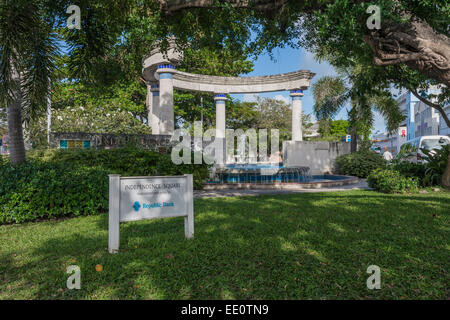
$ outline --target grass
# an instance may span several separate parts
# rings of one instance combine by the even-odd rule
[[[121,224],[121,252],[115,256],[107,253],[107,214],[63,220],[0,226],[0,299],[449,299],[449,234],[450,194],[441,192],[409,195],[388,195],[370,191],[350,191],[335,193],[319,193],[230,198],[195,199],[195,240],[184,240],[184,218],[162,219]],[[78,265],[81,269],[81,290],[67,290],[65,269],[70,265]],[[381,290],[367,290],[367,267],[374,264],[381,268]],[[100,263],[104,269],[101,273],[94,269]]]

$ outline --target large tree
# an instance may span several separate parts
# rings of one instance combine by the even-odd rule
[[[207,34],[210,42],[216,36],[218,41],[231,30],[253,29],[252,35],[245,39],[245,32],[239,32],[239,44],[244,43],[255,53],[287,44],[294,46],[303,46],[314,52],[318,57],[329,60],[334,67],[351,67],[356,63],[366,67],[366,89],[383,87],[387,88],[392,84],[399,88],[410,90],[418,99],[439,112],[446,124],[450,127],[450,120],[444,110],[444,106],[450,102],[450,41],[449,36],[450,8],[448,1],[436,0],[421,1],[411,0],[301,0],[222,0],[156,0],[167,17],[164,22],[172,26],[175,21],[182,26],[186,11],[200,19],[188,29],[173,28],[181,39],[188,39],[193,32]],[[231,22],[223,28],[223,24],[214,25],[202,23],[202,15],[211,10],[227,14],[231,17],[241,19],[240,28]],[[380,9],[381,18],[379,28],[372,18],[373,11],[367,11],[371,5],[377,5]],[[438,85],[442,88],[440,94],[431,95],[426,92],[432,85]],[[450,181],[450,157],[442,180]]]
[[[448,35],[450,8],[447,1],[381,0],[372,1],[352,0],[311,0],[307,1],[287,0],[255,0],[251,1],[229,0],[220,1],[210,0],[156,0],[168,17],[163,23],[184,25],[190,15],[197,16],[197,23],[191,27],[182,29],[173,27],[172,31],[177,32],[181,39],[188,39],[194,32],[207,34],[210,42],[217,35],[217,42],[224,33],[229,37],[227,31],[249,28],[254,32],[250,35],[240,31],[237,36],[239,44],[245,43],[253,52],[258,53],[265,49],[269,50],[281,45],[305,46],[322,56],[332,58],[330,62],[337,66],[348,66],[356,61],[366,66],[377,66],[373,70],[377,81],[386,83],[391,81],[416,93],[431,107],[435,107],[442,114],[442,106],[449,98],[448,88],[450,84],[450,42]],[[240,19],[241,27],[231,24],[204,25],[201,20],[204,14],[214,9],[218,12]],[[436,102],[425,99],[421,92],[436,82],[446,86]],[[371,14],[365,11],[372,5],[377,5],[381,11],[380,29],[369,28],[367,23],[371,21]],[[445,121],[450,125],[447,117],[443,115]]]
[[[65,107],[86,104],[87,107],[95,105],[105,109],[105,113],[120,109],[132,112],[134,116],[144,121],[146,111],[142,94],[147,88],[140,78],[143,58],[157,39],[163,39],[172,31],[161,21],[159,6],[152,0],[143,1],[133,0],[110,1],[106,0],[77,0],[81,15],[81,29],[69,29],[65,23],[70,14],[65,11],[72,3],[68,0],[7,0],[0,3],[0,109],[8,109],[11,163],[15,164],[25,161],[25,154],[22,123],[43,115],[52,87],[55,102],[52,106],[59,110]],[[179,69],[194,72],[198,72],[217,75],[236,75],[251,72],[252,65],[246,58],[247,53],[244,48],[230,47],[230,42],[221,43],[202,51],[202,43],[197,43],[193,36],[190,50],[185,52],[187,58]],[[176,97],[176,115],[179,120],[190,121],[200,118],[200,100],[203,96],[206,105],[214,105],[213,96],[180,92]],[[56,46],[63,47],[62,54],[56,50]]]
[[[65,74],[64,78],[108,79],[107,74],[115,64],[111,64],[104,59],[106,51],[113,50],[125,26],[124,16],[128,16],[130,1],[124,0],[112,3],[106,0],[78,1],[82,14],[81,29],[68,29],[66,23],[67,16],[66,10],[72,3],[68,0],[3,0],[0,5],[0,104],[7,109],[9,144],[11,163],[16,164],[25,162],[25,153],[22,124],[35,117],[46,106],[53,80],[56,76],[54,71],[59,54],[56,46],[62,43],[57,41],[63,39],[67,45],[66,66],[71,74]]]

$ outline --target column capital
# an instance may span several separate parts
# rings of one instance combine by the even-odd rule
[[[218,101],[226,101],[227,99],[226,94],[219,93],[221,94],[215,94],[214,100],[217,102]]]
[[[161,64],[157,66],[157,70],[155,71],[159,74],[164,73],[175,73],[176,69],[172,64]]]
[[[303,90],[299,89],[294,89],[296,90],[291,90],[290,92],[290,96],[294,98],[295,97],[301,98],[304,94],[303,95]]]

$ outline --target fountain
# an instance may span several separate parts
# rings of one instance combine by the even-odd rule
[[[222,168],[218,168],[216,172],[217,178],[220,183],[244,183],[259,184],[282,183],[292,183],[309,182],[313,180],[309,167],[284,167],[277,164],[249,164],[239,163],[237,164],[229,164]]]
[[[210,180],[205,186],[205,190],[222,189],[265,189],[269,188],[282,189],[291,189],[318,188],[339,186],[357,183],[360,180],[356,177],[328,174],[312,175],[309,167],[296,166],[294,167],[285,167],[280,164],[263,163],[253,164],[236,163],[216,168],[214,179]]]

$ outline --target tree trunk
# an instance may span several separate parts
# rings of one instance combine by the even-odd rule
[[[357,136],[358,138],[357,131],[357,123],[358,119],[357,112],[357,103],[358,99],[353,92],[351,98],[350,103],[352,107],[347,113],[348,113],[349,125],[348,131],[351,137],[351,153],[356,152],[357,150]]]
[[[17,164],[25,162],[25,149],[23,136],[22,123],[21,103],[20,98],[11,104],[8,109],[8,127],[9,147],[10,159],[12,164]]]
[[[22,121],[22,97],[20,88],[21,86],[20,76],[13,66],[13,78],[18,85],[16,86],[17,90],[14,92],[13,97],[7,104],[8,135],[9,141],[8,145],[9,149],[10,156],[10,160],[13,165],[22,163],[26,160],[23,134]]]
[[[446,168],[442,177],[442,186],[446,188],[450,189],[450,152],[449,154]]]
[[[357,150],[357,138],[356,129],[353,127],[350,128],[351,138],[351,153],[356,152]]]
[[[414,19],[410,22],[398,23],[387,23],[382,25],[380,30],[375,30],[368,35],[364,36],[363,40],[370,46],[374,54],[374,64],[380,66],[394,65],[404,63],[413,69],[418,71],[426,76],[450,87],[450,39],[446,36],[437,32],[427,23],[418,19]]]

